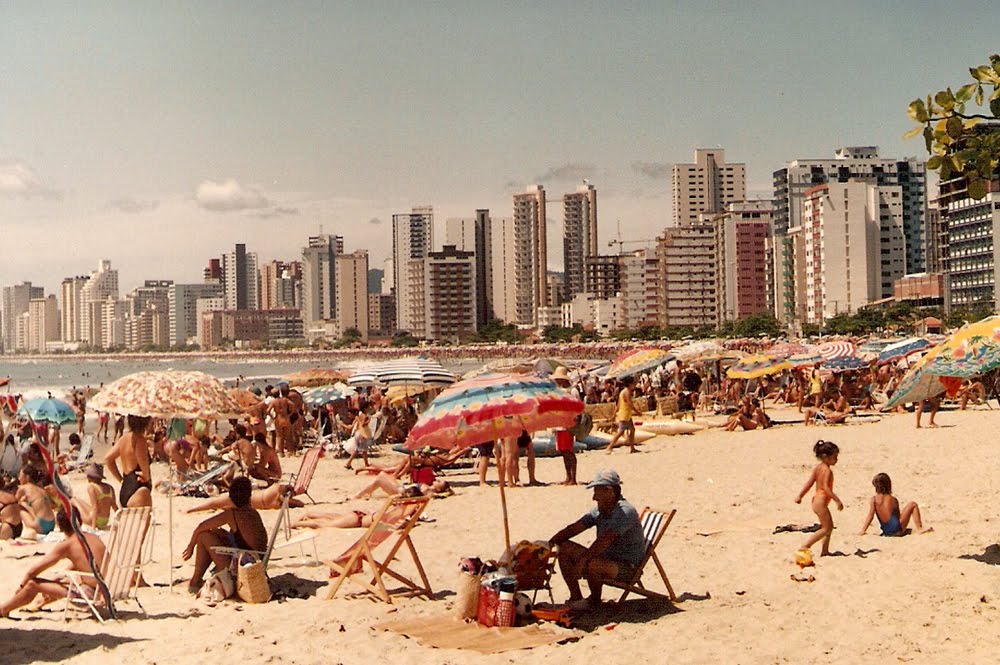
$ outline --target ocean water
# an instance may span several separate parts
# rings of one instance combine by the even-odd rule
[[[278,356],[272,358],[234,359],[179,355],[147,359],[117,358],[83,359],[79,358],[35,359],[4,358],[0,367],[0,377],[10,377],[10,383],[0,390],[23,394],[29,397],[44,396],[48,391],[59,398],[73,389],[92,388],[96,389],[121,377],[139,371],[162,370],[198,370],[214,376],[230,385],[238,384],[244,387],[276,382],[281,377],[296,371],[317,367],[343,369],[347,370],[367,363],[360,361],[347,362],[310,360]],[[459,374],[481,365],[482,361],[468,359],[450,358],[441,362],[446,368]]]

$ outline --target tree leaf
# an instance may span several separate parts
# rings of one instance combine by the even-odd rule
[[[909,104],[908,109],[908,114],[914,121],[922,123],[928,121],[928,114],[925,106],[923,100],[919,99],[916,99]]]
[[[973,118],[966,120],[963,124],[963,129],[970,129],[976,125],[981,121],[981,118]]]
[[[974,68],[970,68],[970,73],[977,81],[984,82],[992,82],[994,73],[991,67],[984,65]]]
[[[904,134],[902,138],[905,140],[910,139],[919,135],[923,132],[923,126],[917,126]]]
[[[989,58],[991,64],[994,70],[998,74],[1000,74],[1000,55],[992,54]]]
[[[936,155],[929,158],[926,164],[926,168],[929,170],[936,170],[940,168],[942,160],[939,156]]]
[[[994,90],[989,99],[991,101],[995,99],[1000,98],[1000,86],[995,86]],[[981,105],[982,105],[982,101],[977,102]]]
[[[957,116],[951,116],[947,121],[946,130],[949,136],[954,139],[958,139],[961,138],[963,131],[963,124],[962,119]]]
[[[968,181],[968,193],[971,198],[976,200],[980,200],[986,197],[988,190],[986,181],[977,177]]]
[[[978,83],[970,83],[959,88],[955,95],[956,100],[960,103],[964,103],[970,100],[978,87]]]
[[[938,91],[935,96],[934,101],[945,110],[950,110],[954,107],[955,99],[949,88],[949,90]]]
[[[990,100],[990,109],[994,116],[995,117],[1000,118],[1000,98]]]
[[[981,106],[983,103],[984,93],[982,85],[978,85],[975,97],[976,104]]]
[[[933,139],[933,133],[929,125],[924,127],[923,135],[925,143],[926,152],[930,153],[931,151]]]
[[[952,171],[952,166],[950,160],[943,160],[940,162],[939,177],[942,180],[947,180],[951,177]]]

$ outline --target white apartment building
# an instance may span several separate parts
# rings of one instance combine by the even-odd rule
[[[91,272],[80,293],[80,341],[91,344],[96,347],[102,347],[100,331],[104,321],[92,320],[91,315],[93,310],[90,304],[96,302],[102,302],[110,298],[117,301],[119,294],[118,271],[111,268],[111,260],[100,260],[96,271]]]
[[[657,307],[659,327],[718,327],[717,288],[718,263],[714,223],[710,221],[701,221],[679,226],[666,228],[657,242],[656,257],[658,261],[660,295]]]
[[[235,244],[235,250],[223,255],[221,264],[226,304],[226,309],[237,310],[260,310],[260,290],[257,254],[253,252],[247,252],[245,244]]]
[[[513,194],[513,218],[515,226],[519,229],[519,241],[517,261],[527,263],[531,271],[532,318],[537,307],[549,306],[547,288],[547,243],[546,220],[546,194],[542,185],[532,185],[527,187],[525,192]]]
[[[410,213],[393,215],[393,277],[392,282],[395,286],[397,309],[397,328],[408,332],[417,337],[422,337],[425,333],[425,308],[423,279],[424,275],[424,260],[433,248],[433,209],[430,205],[423,207],[414,207]]]
[[[492,300],[495,317],[504,322],[524,326],[535,325],[537,291],[534,284],[538,274],[531,259],[535,228],[532,220],[523,218],[492,218]]]
[[[695,150],[693,163],[674,164],[672,170],[673,206],[673,222],[675,226],[683,226],[697,223],[701,213],[721,213],[729,203],[746,200],[745,164],[739,163],[726,164],[724,149],[706,149],[700,148]]]
[[[61,312],[61,338],[63,342],[73,343],[82,341],[82,298],[83,288],[88,279],[85,275],[65,278],[62,282],[60,290]]]
[[[4,350],[8,352],[25,349],[27,341],[27,327],[20,322],[22,315],[27,314],[29,306],[29,302],[33,299],[45,297],[44,288],[32,286],[31,282],[23,282],[22,284],[3,287],[3,340]],[[19,327],[24,329],[19,333]]]
[[[60,324],[58,308],[55,295],[51,294],[43,298],[35,298],[29,301],[26,344],[28,352],[41,353],[47,352],[47,344],[59,341],[59,328]]]
[[[369,262],[367,250],[357,250],[353,253],[337,255],[336,260],[336,309],[341,331],[354,328],[360,332],[362,341],[367,341],[369,334],[369,305],[367,285],[367,279]]]
[[[658,262],[654,254],[645,250],[638,250],[619,257],[620,268],[619,273],[620,288],[621,320],[622,327],[630,330],[657,325],[660,286],[659,281],[660,276]]]
[[[302,249],[302,300],[301,307],[303,323],[307,329],[321,321],[336,319],[336,257],[344,252],[343,237],[331,235],[319,235],[308,238],[307,246]]]
[[[562,304],[562,327],[571,327],[578,325],[593,330],[603,337],[607,337],[614,331],[623,327],[622,308],[622,296],[616,296],[605,298],[598,298],[585,292],[575,296],[570,300]]]
[[[576,192],[567,194],[563,197],[563,218],[564,297],[568,299],[586,290],[585,277],[586,258],[598,255],[597,231],[597,189],[591,184],[587,183],[577,188]]]
[[[170,287],[168,294],[169,310],[170,344],[174,346],[186,344],[190,342],[199,343],[202,338],[198,336],[198,299],[203,298],[210,298],[223,297],[224,304],[223,286],[216,282],[189,284],[175,284]]]

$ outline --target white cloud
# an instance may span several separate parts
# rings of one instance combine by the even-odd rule
[[[59,193],[47,186],[39,175],[29,166],[22,162],[0,162],[0,195],[13,198],[32,198],[36,197],[51,199],[59,197]]]
[[[195,195],[195,200],[200,207],[215,212],[224,212],[265,208],[271,206],[271,202],[257,190],[241,185],[236,179],[230,178],[220,182],[206,180],[198,186]]]
[[[155,210],[159,205],[159,201],[154,200],[148,201],[138,200],[130,198],[124,198],[111,201],[107,204],[107,209],[133,214],[138,214]]]

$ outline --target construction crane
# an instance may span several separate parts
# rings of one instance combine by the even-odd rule
[[[619,237],[618,239],[615,239],[608,242],[608,247],[618,246],[618,254],[621,255],[624,246],[634,244],[644,244],[648,246],[655,244],[656,239],[623,240]]]

